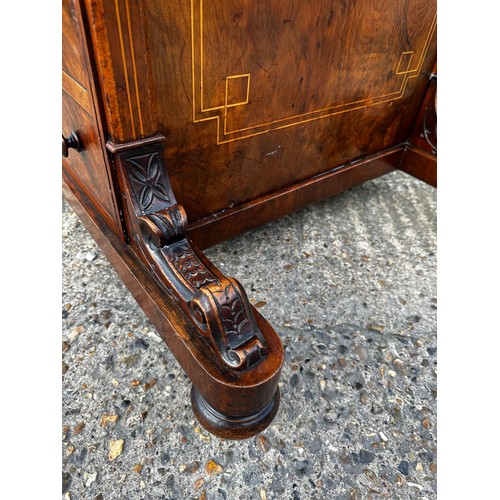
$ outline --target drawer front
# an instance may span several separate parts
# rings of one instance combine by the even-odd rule
[[[62,7],[63,24],[62,77],[62,135],[68,138],[72,132],[76,132],[82,144],[82,150],[78,152],[70,148],[68,157],[63,159],[63,167],[92,202],[96,208],[116,234],[121,236],[122,232],[118,209],[106,155],[92,96],[91,80],[89,75],[84,32],[80,21],[81,15],[77,2],[70,0],[63,0]]]

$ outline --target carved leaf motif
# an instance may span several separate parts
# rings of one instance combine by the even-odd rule
[[[158,152],[154,152],[150,154],[126,159],[130,179],[135,196],[136,195],[137,201],[143,213],[147,213],[154,206],[155,202],[160,203],[160,206],[155,206],[153,211],[156,211],[166,203],[170,203],[170,199],[165,187],[166,183],[161,166]]]
[[[213,295],[216,301],[224,326],[226,333],[229,337],[235,336],[239,338],[244,334],[248,334],[251,326],[244,309],[240,298],[233,285],[229,284],[223,289],[215,290]]]
[[[184,244],[174,248],[171,262],[189,284],[197,289],[206,284],[212,283],[217,281],[215,277],[211,274],[199,260],[190,248],[189,246]]]

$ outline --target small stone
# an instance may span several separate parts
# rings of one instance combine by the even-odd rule
[[[437,464],[433,462],[434,463],[430,463],[429,466],[430,471],[435,474],[437,471]]]
[[[267,303],[267,302],[263,300],[261,300],[257,302],[253,305],[257,308],[260,308],[268,304]]]
[[[113,461],[122,453],[124,444],[124,440],[123,439],[119,439],[117,440],[110,440],[109,443],[109,454],[108,456],[110,461]]]
[[[260,496],[261,500],[267,500],[267,497],[266,490],[262,488],[260,490]]]
[[[96,480],[97,476],[97,472],[95,472],[93,473],[88,475],[86,483],[85,482],[87,488],[88,487]]]
[[[401,462],[398,467],[398,471],[402,473],[404,475],[408,475],[409,473],[409,463],[406,461],[401,461]]]
[[[379,435],[380,437],[383,442],[387,442],[388,441],[388,437],[381,431],[380,430]]]
[[[147,391],[156,385],[157,381],[156,379],[152,379],[151,381],[144,384],[144,390]]]
[[[203,490],[201,494],[200,493],[200,497],[199,500],[207,500],[207,495],[206,490]]]
[[[66,450],[66,456],[68,457],[72,455],[75,449],[74,445],[69,444]]]
[[[345,355],[348,351],[349,350],[347,346],[343,345],[339,345],[338,348],[338,350],[341,355]]]
[[[113,380],[111,382],[114,387],[118,387],[119,385],[119,381],[115,379],[111,379]]]
[[[87,455],[88,450],[87,449],[85,446],[81,451],[75,458],[75,462],[79,464],[82,464],[84,461]]]
[[[100,426],[104,428],[109,424],[115,424],[118,422],[119,416],[115,414],[111,415],[112,414],[102,414],[100,422]]]
[[[211,441],[211,436],[206,434],[200,433],[200,438],[203,442],[208,443],[212,442]]]
[[[401,373],[404,371],[404,367],[405,367],[404,363],[401,359],[398,358],[394,359],[394,360],[392,364],[397,371]]]
[[[320,389],[323,393],[326,387],[326,381],[323,379],[322,378],[319,382]]]
[[[421,319],[422,318],[418,315],[412,315],[414,316],[410,316],[406,317],[406,320],[411,323],[418,323]]]
[[[262,435],[259,435],[256,440],[257,442],[258,447],[263,453],[267,453],[270,449],[271,447],[266,437]]]
[[[133,467],[134,472],[137,472],[135,473],[140,474],[142,470],[143,467],[142,464],[138,463]]]
[[[75,435],[79,435],[83,430],[85,426],[85,423],[83,422],[81,422],[75,426],[73,430],[73,432]]]
[[[67,336],[71,343],[72,342],[73,342],[77,336],[85,331],[85,326],[81,325],[72,330]]]
[[[69,350],[70,346],[71,345],[64,341],[62,341],[62,352],[67,352],[65,351]]]
[[[146,483],[142,480],[141,479],[140,484],[141,489],[145,489],[146,487]]]
[[[62,494],[65,494],[69,489],[71,485],[72,481],[72,476],[68,473],[63,473],[62,476]]]
[[[422,419],[421,423],[424,428],[429,429],[431,422],[429,417],[424,417],[426,418]]]
[[[396,372],[392,370],[388,370],[387,373],[388,376],[393,377],[393,378],[397,376],[397,373]]]
[[[383,353],[383,361],[387,363],[391,363],[393,359],[393,357],[391,353],[386,351],[386,352]]]
[[[374,331],[379,333],[383,333],[385,326],[371,323],[369,323],[366,325],[366,329],[369,331]]]
[[[376,456],[375,454],[367,450],[362,449],[359,453],[359,460],[361,463],[368,464],[374,461],[374,460]]]
[[[292,387],[296,387],[299,383],[300,379],[299,375],[296,373],[295,373],[291,376],[290,380],[290,384]]]
[[[199,469],[199,464],[198,462],[194,462],[190,464],[181,464],[179,467],[179,472],[187,474],[192,474],[196,473]]]
[[[131,384],[132,387],[136,387],[140,385],[141,383],[141,381],[139,380],[133,380],[132,379]]]
[[[416,488],[420,491],[423,491],[424,487],[419,484],[407,481],[407,485],[411,486],[412,487]]]
[[[67,500],[71,500],[71,497],[69,492],[66,492],[64,496],[64,499]]]
[[[199,478],[194,484],[194,486],[195,490],[199,490],[203,485],[205,482],[206,481],[202,478]]]
[[[349,491],[350,500],[360,500],[360,495],[359,497],[360,492],[359,488],[354,488]]]
[[[363,362],[367,361],[369,357],[368,350],[363,346],[356,346],[353,351],[359,358],[362,362]]]
[[[63,360],[62,365],[62,375],[65,375],[67,372],[69,368],[69,367]]]
[[[137,354],[132,354],[134,355],[127,356],[122,359],[122,361],[128,369],[134,366],[135,366],[139,358],[139,355]]]
[[[322,446],[322,442],[319,436],[316,436],[311,443],[309,447],[309,451],[314,454],[319,452],[321,450]]]
[[[137,338],[134,343],[134,347],[145,350],[146,349],[149,347],[149,344],[142,339],[141,338]]]
[[[87,261],[91,262],[97,257],[96,253],[90,251],[86,253],[84,257]]]
[[[295,467],[296,469],[299,474],[299,475],[304,476],[306,475],[310,466],[310,464],[308,460],[304,460],[299,462],[295,465]]]
[[[223,470],[222,466],[218,464],[212,460],[209,460],[205,466],[205,470],[210,476],[218,474],[222,472]]]
[[[416,472],[421,473],[425,472],[424,471],[422,463],[418,462],[415,467]]]

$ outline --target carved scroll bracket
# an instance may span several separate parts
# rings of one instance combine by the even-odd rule
[[[257,325],[244,289],[236,279],[226,277],[212,265],[209,270],[186,236],[187,217],[183,207],[177,203],[171,188],[163,158],[162,137],[158,136],[148,140],[124,145],[108,144],[108,149],[113,153],[129,217],[128,223],[130,232],[135,235],[132,242],[142,259],[153,271],[159,282],[175,296],[201,335],[205,338],[221,361],[230,368],[241,370],[252,366],[264,357],[268,351],[264,337]]]

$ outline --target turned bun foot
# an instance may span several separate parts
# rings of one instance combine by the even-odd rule
[[[202,426],[211,433],[225,439],[245,439],[253,437],[263,431],[273,420],[278,410],[280,402],[280,395],[278,387],[273,398],[259,411],[253,414],[244,416],[232,416],[221,413],[209,405],[193,385],[191,391],[191,395],[192,409]]]

